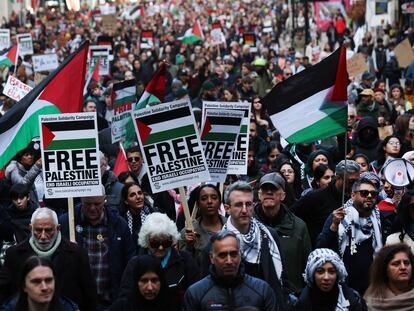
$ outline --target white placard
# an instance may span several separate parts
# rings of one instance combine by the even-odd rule
[[[45,54],[43,55],[35,55],[32,57],[34,72],[51,71],[55,69],[59,66],[58,59],[56,54]]]
[[[32,89],[31,87],[25,84],[16,78],[12,76],[9,76],[5,86],[3,90],[3,94],[9,97],[18,102],[19,101],[31,91]]]
[[[18,44],[18,49],[19,55],[23,56],[27,55],[31,55],[34,53],[33,48],[33,42],[32,37],[30,33],[26,33],[24,34],[20,34],[16,35],[16,37]]]

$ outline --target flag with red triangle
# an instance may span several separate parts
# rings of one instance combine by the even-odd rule
[[[99,57],[98,60],[92,68],[90,69],[89,74],[86,80],[83,91],[83,95],[86,96],[88,92],[88,87],[92,80],[94,80],[98,83],[101,79],[101,75],[100,77],[99,73],[101,61],[101,57]]]
[[[13,46],[9,48],[4,50],[5,51],[0,52],[0,66],[5,66],[9,67],[16,64],[17,63],[18,53],[18,48],[17,46]]]
[[[310,142],[334,136],[347,131],[347,89],[348,79],[346,65],[346,52],[344,47],[338,49],[328,57],[317,64],[289,78],[278,84],[262,99],[262,103],[265,105],[273,123],[280,133],[282,137],[291,143],[297,143]]]
[[[204,40],[204,35],[200,25],[198,21],[195,21],[194,25],[189,29],[185,32],[184,36],[179,38],[183,43],[187,43],[188,44]]]
[[[62,113],[81,112],[83,97],[82,93],[85,76],[87,56],[89,46],[89,42],[84,42],[77,51],[68,56],[58,68],[46,78],[42,81],[16,105],[13,106],[0,120],[0,168],[7,164],[19,151],[27,147],[32,139],[40,136],[38,116],[40,115]]]
[[[121,173],[130,171],[129,170],[129,169],[125,152],[121,143],[119,143],[119,150],[113,170],[116,176],[119,176]]]

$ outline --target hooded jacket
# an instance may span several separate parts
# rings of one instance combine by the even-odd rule
[[[381,142],[379,138],[377,121],[370,117],[364,117],[359,123],[357,127],[356,132],[352,139],[352,144],[355,148],[355,154],[363,154],[367,156],[371,162],[377,159],[377,150]],[[368,130],[370,130],[374,133],[369,137],[365,137],[364,133]]]

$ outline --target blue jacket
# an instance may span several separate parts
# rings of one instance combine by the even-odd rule
[[[77,305],[75,303],[68,299],[64,297],[59,298],[61,306],[61,311],[77,311],[79,310]],[[16,306],[17,300],[17,298],[15,298],[6,303],[1,307],[0,311],[14,311]]]
[[[123,272],[129,260],[133,255],[136,249],[127,224],[125,220],[120,216],[116,210],[105,207],[106,217],[107,215],[109,242],[109,260],[111,279],[112,297],[115,298],[118,292]],[[83,242],[81,217],[81,206],[79,205],[75,207],[75,226],[76,242],[81,246],[83,246]],[[65,213],[59,217],[59,222],[61,225],[61,231],[64,236],[69,237],[68,213]]]

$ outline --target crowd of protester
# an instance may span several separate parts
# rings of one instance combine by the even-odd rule
[[[388,25],[367,33],[359,43],[354,41],[356,25],[336,11],[327,30],[319,31],[311,13],[308,41],[303,20],[304,8],[298,4],[297,28],[293,30],[289,8],[284,1],[210,3],[201,1],[176,3],[172,1],[143,4],[144,16],[135,20],[124,19],[124,6],[118,5],[116,29],[111,35],[113,59],[110,63],[110,75],[88,84],[82,111],[97,113],[100,135],[100,165],[105,195],[75,199],[74,215],[76,243],[69,242],[69,218],[66,199],[45,199],[39,145],[35,140],[4,168],[0,182],[0,310],[365,310],[414,310],[414,192],[411,187],[395,187],[386,180],[383,170],[392,159],[402,158],[414,164],[414,63],[401,69],[393,48],[406,37],[413,43],[413,29]],[[189,99],[199,123],[203,101],[250,102],[251,107],[247,175],[228,175],[223,189],[210,183],[186,187],[187,198],[181,198],[177,190],[152,193],[140,148],[137,144],[126,147],[128,170],[118,176],[113,173],[118,147],[104,141],[113,113],[111,96],[113,83],[135,78],[138,99],[163,59],[167,64],[165,100]],[[314,65],[342,45],[346,48],[348,59],[358,52],[364,55],[369,70],[356,77],[348,77],[348,132],[313,143],[290,144],[280,136],[261,100],[275,85]],[[88,38],[94,45],[104,33],[98,10],[83,6],[77,13],[38,9],[37,13],[13,14],[0,28],[10,28],[13,43],[18,33],[32,32],[35,54],[56,53],[60,62]],[[10,74],[32,87],[37,84],[29,54],[14,67],[4,67],[0,82],[5,82]],[[198,20],[206,38],[188,45],[178,40]],[[183,212],[182,200],[187,200],[191,212],[197,207],[190,231]],[[141,31],[153,31],[152,48],[140,48]],[[243,32],[256,33],[257,52],[243,42]],[[17,103],[0,93],[1,116]],[[210,30],[218,23],[225,39],[216,45],[213,41]]]

